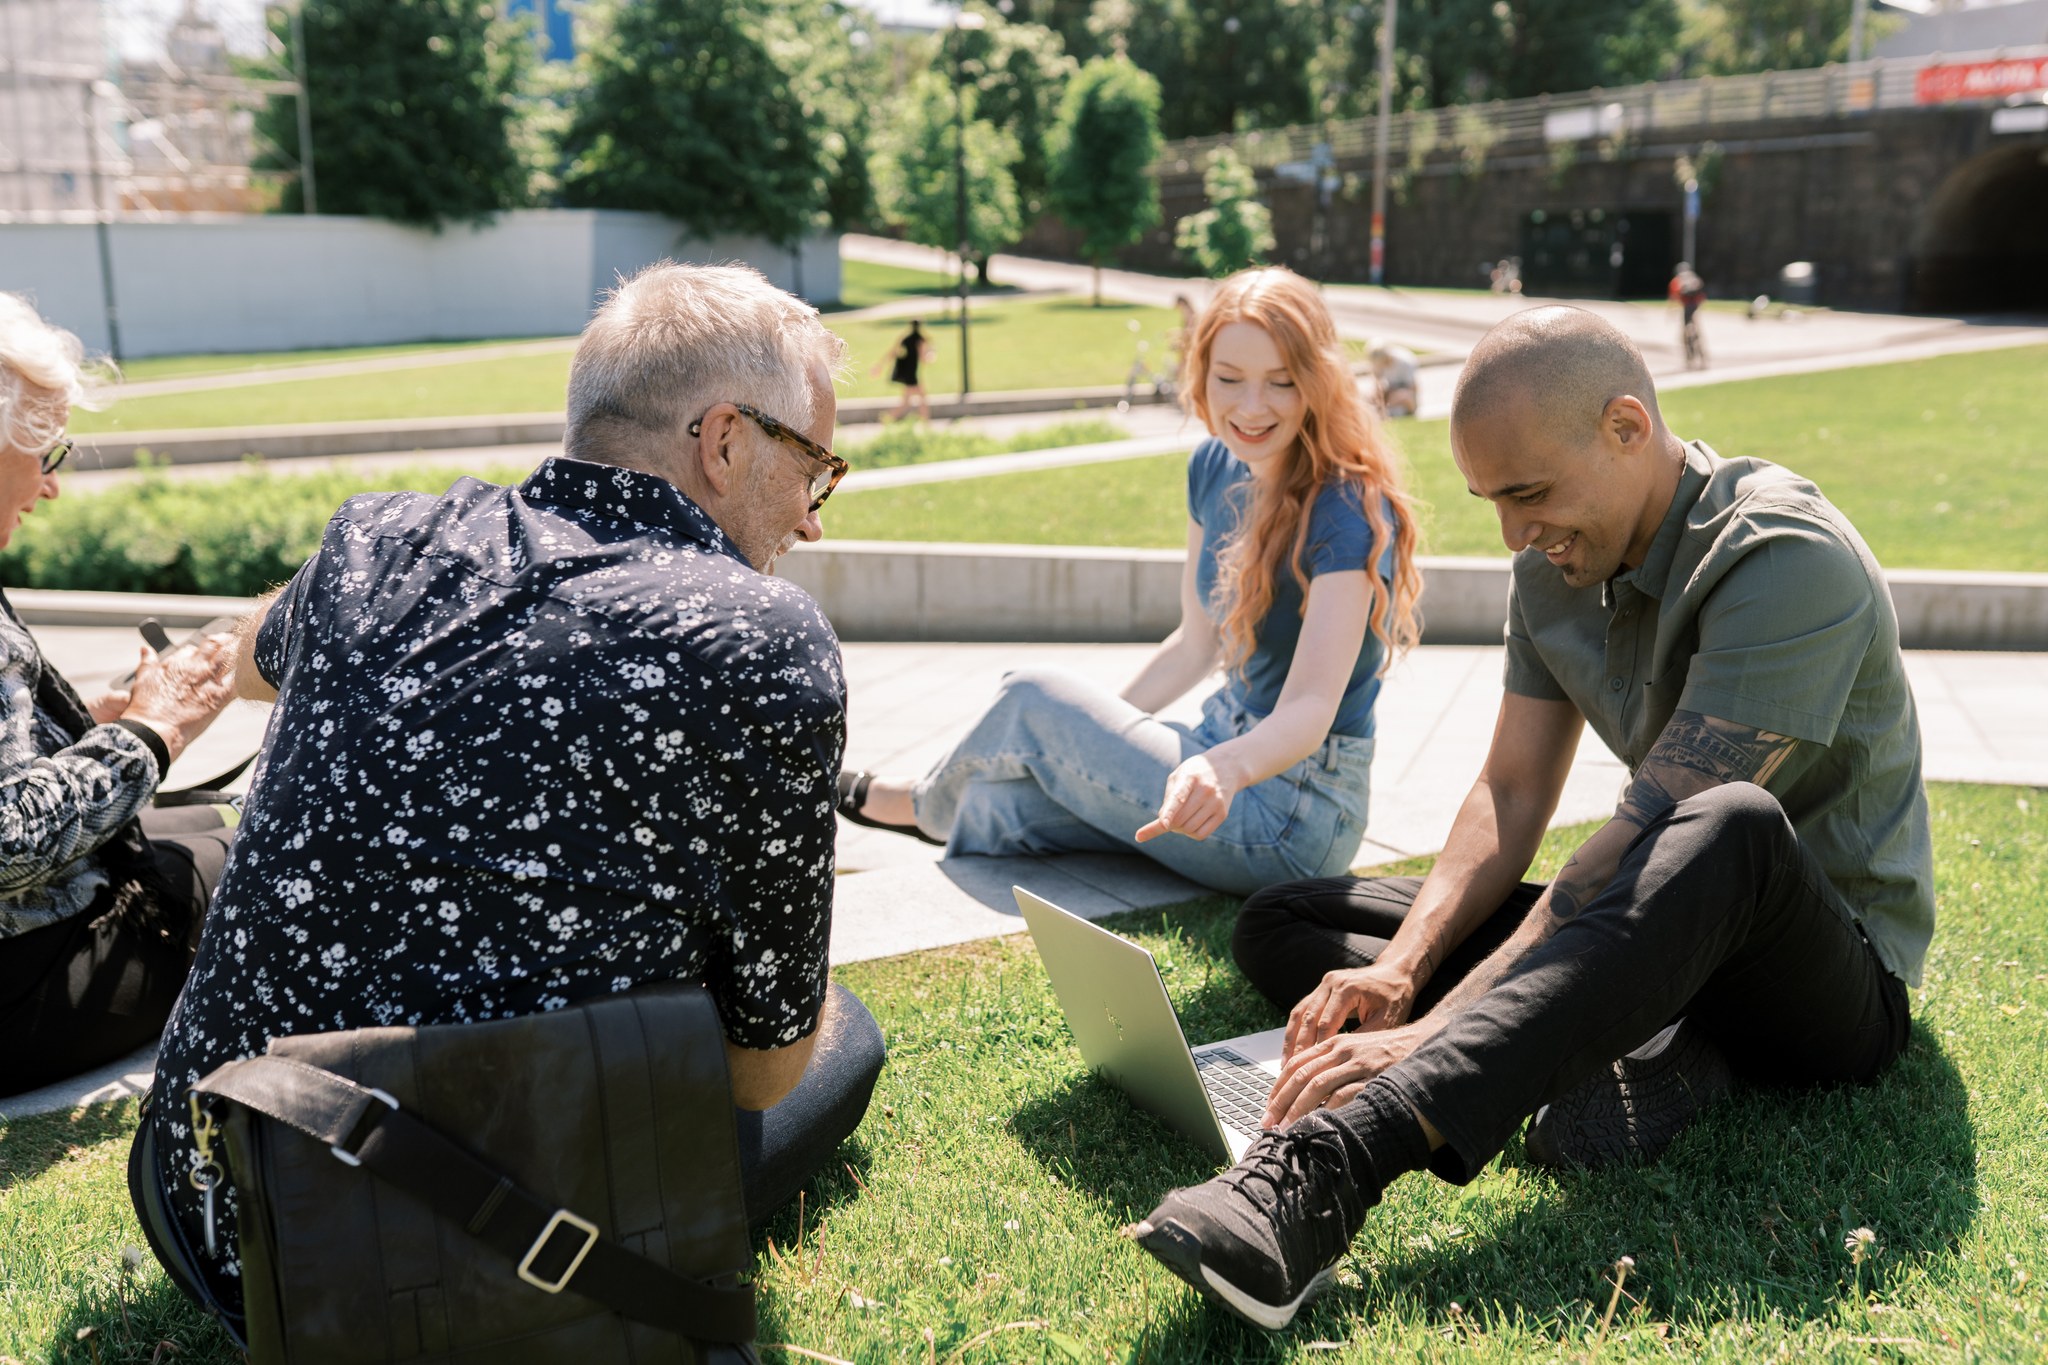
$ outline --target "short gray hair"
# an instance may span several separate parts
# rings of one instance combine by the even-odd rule
[[[663,460],[668,443],[712,404],[722,401],[747,402],[797,428],[808,427],[816,415],[811,373],[820,363],[830,370],[841,364],[845,344],[823,325],[815,308],[769,283],[758,271],[744,265],[696,266],[664,260],[644,268],[612,290],[584,332],[571,365],[564,450],[572,458],[640,467]]]
[[[45,322],[31,303],[22,295],[0,292],[0,444],[39,454],[61,438],[72,406],[87,406],[88,397],[83,345],[75,334]]]

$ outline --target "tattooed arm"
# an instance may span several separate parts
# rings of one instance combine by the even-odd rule
[[[1750,782],[1766,787],[1783,769],[1799,741],[1698,713],[1675,712],[1625,791],[1614,816],[1573,854],[1516,934],[1445,997],[1440,1008],[1456,1009],[1496,984],[1519,959],[1575,916],[1612,881],[1626,848],[1642,830],[1686,798],[1728,782]]]
[[[1521,959],[1574,918],[1612,882],[1625,850],[1638,834],[1682,800],[1716,786],[1741,781],[1768,787],[1797,749],[1797,740],[1696,713],[1676,712],[1626,788],[1615,814],[1571,856],[1513,936],[1462,980],[1427,1016],[1391,1030],[1334,1035],[1289,1056],[1269,1104],[1267,1123],[1286,1123],[1327,1103],[1341,1103],[1354,1096],[1366,1081],[1400,1060],[1455,1013],[1499,983]]]

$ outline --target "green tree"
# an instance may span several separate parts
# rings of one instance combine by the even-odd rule
[[[828,153],[816,111],[804,98],[806,82],[780,60],[773,46],[784,35],[769,4],[735,0],[616,0],[596,10],[581,57],[587,80],[563,143],[562,198],[572,205],[652,211],[674,217],[702,236],[727,231],[756,235],[791,246],[826,219],[835,164]]]
[[[466,0],[306,0],[302,19],[319,211],[324,213],[372,216],[436,227],[447,221],[476,221],[527,201],[528,168],[514,145],[515,102],[532,60],[532,49],[517,27],[494,20],[492,8]],[[296,99],[279,96],[256,115],[257,132],[278,150],[260,164],[296,168],[300,158]],[[302,189],[296,180],[285,189],[279,211],[303,212]],[[289,19],[279,10],[270,21],[281,43],[289,43]]]
[[[1316,49],[1315,5],[1276,0],[1096,0],[1089,23],[1103,49],[1122,52],[1161,82],[1163,131],[1170,138],[1200,136],[1305,122],[1315,115],[1308,72]]]
[[[915,78],[892,105],[885,127],[876,136],[870,167],[878,209],[885,220],[919,243],[951,250],[958,246],[954,91],[944,76],[929,70]],[[1019,156],[1015,140],[977,114],[973,89],[962,91],[965,104],[964,156],[969,254],[982,259],[1014,243],[1023,230],[1018,197],[1009,168]]]
[[[1122,57],[1092,59],[1068,87],[1055,134],[1050,199],[1055,212],[1082,233],[1082,253],[1094,266],[1094,302],[1099,307],[1101,264],[1160,220],[1158,183],[1148,171],[1158,154],[1160,93],[1157,80]]]
[[[943,36],[932,60],[934,68],[949,71],[957,54],[964,74],[975,90],[978,115],[1014,138],[1019,157],[1010,168],[1027,223],[1044,209],[1051,168],[1050,141],[1059,118],[1063,95],[1078,66],[1057,34],[1039,24],[1009,21],[993,8],[977,4],[985,25],[979,30],[963,30]]]
[[[1216,279],[1262,262],[1275,245],[1270,210],[1256,199],[1256,179],[1251,168],[1228,147],[1216,149],[1204,174],[1204,191],[1211,207],[1179,221],[1176,232],[1176,247],[1207,275]]]
[[[834,228],[852,229],[866,226],[872,220],[873,200],[867,162],[873,111],[885,100],[888,74],[871,14],[837,0],[766,0],[762,22],[763,39],[777,65],[789,74],[792,88],[813,122],[816,151],[825,180],[825,213]]]
[[[1045,27],[1060,37],[1064,50],[1079,62],[1098,55],[1107,55],[1108,49],[1100,43],[1089,22],[1095,0],[1011,0],[999,6],[1011,21]]]
[[[1687,7],[1684,38],[1695,70],[1702,74],[1737,74],[1769,70],[1807,68],[1846,58],[1854,0],[1693,0]],[[1869,36],[1872,41],[1888,32],[1897,21],[1895,17],[1872,15]]]
[[[1675,73],[1681,24],[1675,0],[1440,0],[1427,6],[1403,6],[1398,17],[1397,48],[1415,59],[1410,78],[1420,80],[1422,108],[1575,91],[1605,85],[1618,85]],[[1374,5],[1372,23],[1378,23],[1378,7]]]

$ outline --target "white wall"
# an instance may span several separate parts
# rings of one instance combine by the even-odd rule
[[[424,340],[563,335],[579,332],[600,295],[617,277],[665,256],[695,262],[744,261],[787,289],[800,271],[792,252],[751,238],[692,239],[679,224],[656,215],[596,210],[529,210],[506,213],[482,227],[450,226],[438,234],[370,219],[333,216],[218,216],[158,222],[118,222],[109,231],[123,356],[370,345]],[[43,315],[77,333],[94,352],[109,349],[95,229],[91,224],[0,224],[0,289],[32,295]],[[826,234],[803,243],[800,270],[807,297],[832,300],[840,288],[837,236]]]

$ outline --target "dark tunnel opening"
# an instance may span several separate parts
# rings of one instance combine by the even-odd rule
[[[2048,313],[2048,145],[2031,143],[1981,154],[1952,173],[1935,194],[1923,218],[1914,253],[1908,305],[1915,311],[1938,313],[2022,312]]]

